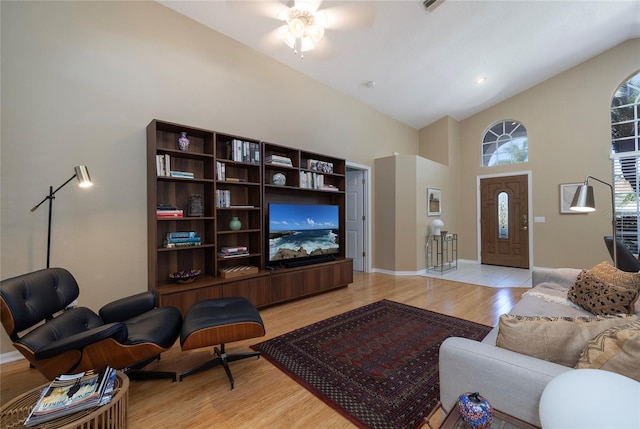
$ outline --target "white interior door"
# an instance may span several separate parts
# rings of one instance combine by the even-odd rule
[[[364,271],[365,227],[364,181],[364,173],[362,170],[348,169],[346,173],[346,256],[353,259],[353,267],[354,271]]]

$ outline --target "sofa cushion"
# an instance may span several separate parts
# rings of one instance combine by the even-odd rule
[[[600,369],[618,373],[633,379],[640,381],[640,320],[622,325],[609,328],[599,334],[587,343],[579,358],[575,368],[583,368]]]
[[[506,314],[500,316],[498,333],[496,345],[503,348],[563,365],[571,367],[575,366],[582,351],[588,342],[598,334],[611,327],[625,324],[634,321],[640,320],[636,315],[599,316],[595,317],[535,317]]]
[[[634,305],[638,297],[638,290],[610,284],[599,277],[589,270],[582,270],[578,276],[574,284],[569,290],[567,296],[570,301],[597,315],[612,315],[621,313],[630,314],[634,312]]]
[[[605,283],[616,286],[636,290],[640,292],[640,272],[626,272],[619,269],[605,261],[592,267],[589,271]]]

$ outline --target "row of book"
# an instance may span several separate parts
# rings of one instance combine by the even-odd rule
[[[173,177],[184,178],[189,178],[193,179],[195,177],[194,173],[190,172],[178,171],[171,170],[171,160],[170,155],[166,154],[156,154],[156,168],[157,176]]]
[[[25,421],[24,425],[28,427],[35,426],[73,413],[107,404],[111,401],[115,384],[116,370],[107,366],[99,370],[95,370],[73,374],[59,375],[48,386],[44,388],[36,403]]]
[[[331,184],[325,184],[324,179],[324,175],[314,172],[310,172],[300,171],[300,177],[299,186],[300,188],[321,190],[338,191],[339,189],[335,186]]]
[[[228,151],[227,157],[233,161],[256,164],[260,164],[260,143],[243,141],[238,139],[234,139],[229,142],[227,147]]]
[[[171,232],[167,233],[163,241],[163,247],[167,248],[184,247],[198,246],[202,244],[202,240],[195,231],[189,231],[187,232]]]
[[[249,253],[248,247],[244,246],[226,247],[227,246],[219,248],[221,249],[217,253],[218,256],[224,258],[229,258],[241,256],[248,255]]]
[[[233,177],[227,177],[226,170],[226,164],[222,162],[218,161],[216,161],[216,180],[226,181],[231,182],[246,182],[247,180],[243,178]]]
[[[271,154],[273,155],[266,156],[265,159],[265,163],[282,165],[292,167],[293,165],[291,159],[287,157],[279,155]]]

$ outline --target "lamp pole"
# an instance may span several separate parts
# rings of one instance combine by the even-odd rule
[[[39,208],[45,201],[49,200],[48,221],[47,248],[46,268],[50,268],[50,250],[51,238],[52,216],[52,209],[53,201],[55,198],[55,194],[72,180],[77,177],[81,187],[91,186],[92,183],[87,170],[86,166],[76,166],[74,175],[72,176],[55,190],[53,190],[53,186],[50,186],[48,195],[29,211],[33,212]]]
[[[615,200],[614,189],[612,185],[604,181],[592,176],[587,176],[583,185],[579,186],[573,199],[570,209],[575,211],[584,212],[590,212],[595,211],[595,203],[593,195],[593,187],[588,184],[590,178],[601,183],[609,187],[611,194],[611,213],[613,248],[613,257],[614,265],[617,269],[617,248],[616,227]]]

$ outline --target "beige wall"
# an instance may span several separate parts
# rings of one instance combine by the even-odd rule
[[[445,223],[445,229],[453,232],[457,231],[457,171],[454,167],[446,166],[420,156],[412,155],[398,155],[377,159],[374,166],[376,186],[375,190],[376,200],[375,210],[376,216],[375,231],[377,251],[375,267],[380,270],[401,274],[413,274],[426,268],[425,241],[432,232],[431,222],[438,217]],[[442,190],[441,216],[427,216],[427,188],[436,188]]]
[[[611,182],[610,145],[610,102],[615,89],[631,75],[640,70],[640,38],[626,42],[549,80],[459,123],[460,160],[459,217],[461,258],[477,260],[477,246],[476,180],[478,176],[525,170],[532,170],[532,215],[545,218],[545,223],[530,223],[533,230],[533,266],[558,267],[588,267],[609,258],[602,237],[611,234],[610,193],[606,186],[593,183],[598,211],[588,215],[559,214],[559,184],[583,181],[588,174]],[[487,168],[480,168],[480,143],[482,134],[489,125],[503,119],[515,119],[523,123],[527,129],[529,140],[529,163]]]
[[[57,194],[53,216],[52,265],[70,268],[81,286],[80,305],[96,309],[110,300],[147,289],[145,149],[145,126],[155,118],[264,140],[346,158],[352,162],[373,166],[373,159],[396,152],[417,154],[417,131],[253,51],[154,2],[1,2],[2,128],[1,164],[0,279],[45,267],[47,215],[46,204],[33,214],[28,211],[47,194],[49,185],[58,186],[72,175],[75,164],[87,164],[96,186],[86,191],[70,185]],[[3,331],[0,352],[14,351]]]

